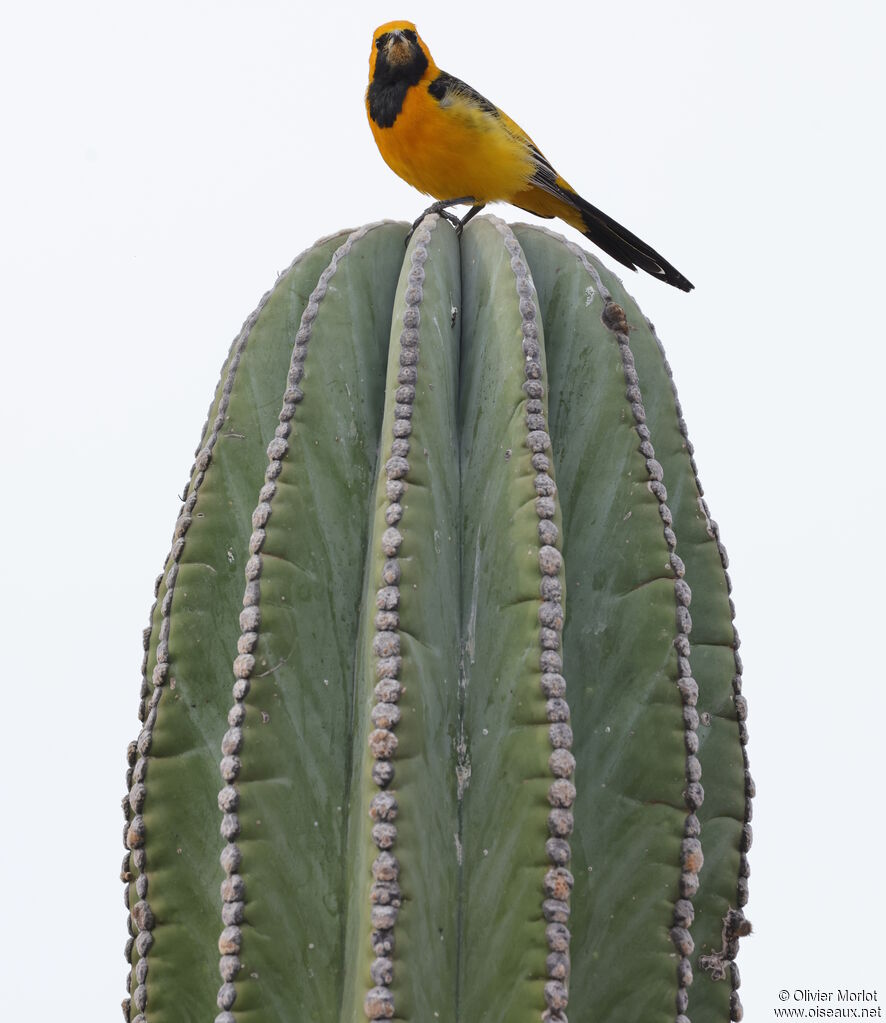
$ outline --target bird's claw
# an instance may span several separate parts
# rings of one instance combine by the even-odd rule
[[[405,239],[405,246],[409,243],[412,236],[425,217],[431,214],[436,214],[452,224],[456,232],[457,237],[460,237],[464,226],[482,207],[475,204],[475,200],[471,195],[450,200],[441,200],[434,203],[426,209],[422,213],[413,223]],[[463,219],[448,211],[450,206],[467,204],[471,203],[471,208]]]

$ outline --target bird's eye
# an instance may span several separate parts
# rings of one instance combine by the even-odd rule
[[[418,42],[417,41],[417,37],[415,32],[408,29],[403,31],[403,35],[409,40],[414,43]]]
[[[380,50],[382,48],[388,37],[385,33],[376,40],[376,48]]]

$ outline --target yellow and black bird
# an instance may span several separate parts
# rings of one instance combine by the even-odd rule
[[[370,126],[381,155],[394,172],[423,193],[441,200],[430,207],[461,227],[488,203],[501,200],[544,218],[559,217],[627,267],[642,270],[688,293],[694,286],[650,246],[585,200],[560,176],[523,129],[496,106],[464,82],[438,68],[412,22],[396,21],[380,26],[374,34],[370,58],[369,84],[365,96]],[[458,203],[472,206],[461,222],[445,210]]]

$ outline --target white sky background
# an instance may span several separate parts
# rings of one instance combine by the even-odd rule
[[[514,116],[579,192],[655,246],[697,285],[690,296],[625,270],[629,287],[660,332],[672,363],[709,502],[729,550],[749,702],[752,769],[758,784],[749,914],[756,928],[740,956],[746,1021],[769,1020],[780,988],[876,988],[886,1001],[883,959],[883,573],[883,238],[884,4],[772,2],[568,4],[507,3],[317,3],[86,3],[19,4],[0,24],[0,294],[3,309],[2,422],[4,694],[0,773],[3,790],[3,922],[0,945],[4,1014],[9,1020],[117,1020],[124,989],[121,815],[126,743],[136,735],[141,637],[193,452],[228,344],[279,270],[323,233],[385,217],[413,220],[425,201],[383,166],[365,121],[362,101],[372,29],[394,16],[414,19],[441,67],[465,79]],[[508,220],[527,220],[522,211],[498,207]]]

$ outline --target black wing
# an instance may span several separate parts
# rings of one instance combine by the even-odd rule
[[[441,71],[437,77],[428,85],[428,93],[440,103],[446,105],[459,97],[464,97],[485,112],[492,114],[497,117],[501,116],[499,109],[490,101],[462,80],[445,72]]]

